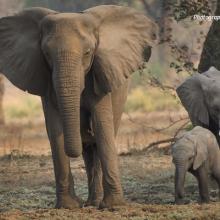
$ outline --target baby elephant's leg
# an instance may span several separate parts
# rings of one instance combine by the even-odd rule
[[[215,167],[215,168],[212,172],[212,176],[216,181],[218,185],[219,191],[219,200],[220,198],[220,167],[218,166],[219,167]]]
[[[197,169],[199,170],[196,170],[194,175],[195,175],[198,181],[199,189],[199,193],[201,198],[201,202],[203,203],[207,203],[211,200],[209,198],[208,181],[208,175],[207,170],[204,164]]]

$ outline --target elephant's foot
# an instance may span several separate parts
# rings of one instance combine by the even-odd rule
[[[182,199],[178,198],[180,199],[175,199],[175,203],[176,205],[180,205],[189,204],[190,202],[190,200],[188,200],[181,198]]]
[[[73,197],[71,195],[67,194],[63,195],[61,195],[57,198],[57,202],[55,208],[60,209],[62,208],[67,209],[73,209],[82,207],[82,200],[78,197],[77,196]]]
[[[85,202],[84,206],[86,207],[89,206],[93,206],[98,208],[100,206],[101,200],[102,199],[89,199]]]
[[[202,198],[200,202],[201,203],[209,203],[210,201],[209,197],[205,198]]]
[[[100,203],[99,208],[102,209],[107,208],[111,208],[115,206],[122,206],[126,205],[126,204],[125,200],[124,200],[122,195],[117,195],[115,196],[111,195],[107,195],[109,196],[105,196],[102,202]]]
[[[99,193],[95,193],[93,194],[92,192],[91,196],[90,194],[87,200],[84,205],[85,206],[90,206],[99,207],[100,204],[103,198],[103,192]]]

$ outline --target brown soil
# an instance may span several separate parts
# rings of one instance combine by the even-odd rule
[[[116,207],[110,210],[98,210],[92,207],[73,210],[57,210],[53,209],[55,200],[55,188],[52,161],[50,155],[50,151],[49,144],[43,123],[40,120],[38,123],[18,124],[9,125],[0,129],[1,133],[0,162],[0,219],[62,219],[130,219],[134,220],[145,219],[220,219],[220,205],[217,201],[218,193],[217,185],[210,180],[210,193],[212,202],[207,205],[202,205],[198,204],[198,188],[195,179],[188,173],[185,186],[185,197],[191,202],[186,205],[177,206],[173,204],[174,198],[174,167],[172,164],[170,155],[161,150],[156,150],[150,153],[137,153],[127,156],[120,156],[120,167],[124,194],[128,204],[122,207]],[[126,152],[134,148],[140,149],[147,146],[150,142],[164,138],[170,137],[173,133],[174,128],[161,132],[155,131],[149,128],[153,125],[155,127],[166,127],[173,120],[182,117],[182,113],[172,115],[163,113],[145,115],[141,114],[133,115],[131,121],[127,115],[124,115],[118,139],[119,152]],[[77,194],[85,200],[87,197],[87,183],[85,170],[82,158],[71,160],[71,167],[75,178]],[[138,123],[133,123],[133,119]]]
[[[147,155],[123,156],[120,157],[120,164],[124,194],[128,203],[125,207],[116,207],[110,210],[98,210],[92,207],[73,210],[53,210],[55,198],[55,189],[52,163],[49,156],[17,156],[13,158],[6,156],[1,158],[0,165],[0,219],[97,219],[177,219],[220,219],[219,203],[214,201],[216,201],[218,192],[216,184],[210,181],[210,191],[212,202],[208,205],[200,205],[197,203],[198,195],[198,190],[196,182],[192,176],[188,174],[185,186],[185,196],[191,204],[178,206],[173,205],[174,196],[173,195],[174,190],[173,186],[174,168],[171,162],[171,156],[155,152]],[[80,158],[71,162],[71,167],[75,177],[77,194],[85,200],[87,196],[86,177],[83,161]]]

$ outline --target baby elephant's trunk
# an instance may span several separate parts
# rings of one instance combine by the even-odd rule
[[[184,165],[180,163],[181,164],[176,164],[175,177],[175,203],[180,204],[183,198],[184,194],[184,184],[186,172],[186,169]]]

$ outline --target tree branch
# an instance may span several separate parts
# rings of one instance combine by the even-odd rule
[[[143,5],[146,12],[148,14],[152,16],[153,15],[153,11],[151,10],[150,6],[147,2],[146,0],[140,0],[140,1]]]

